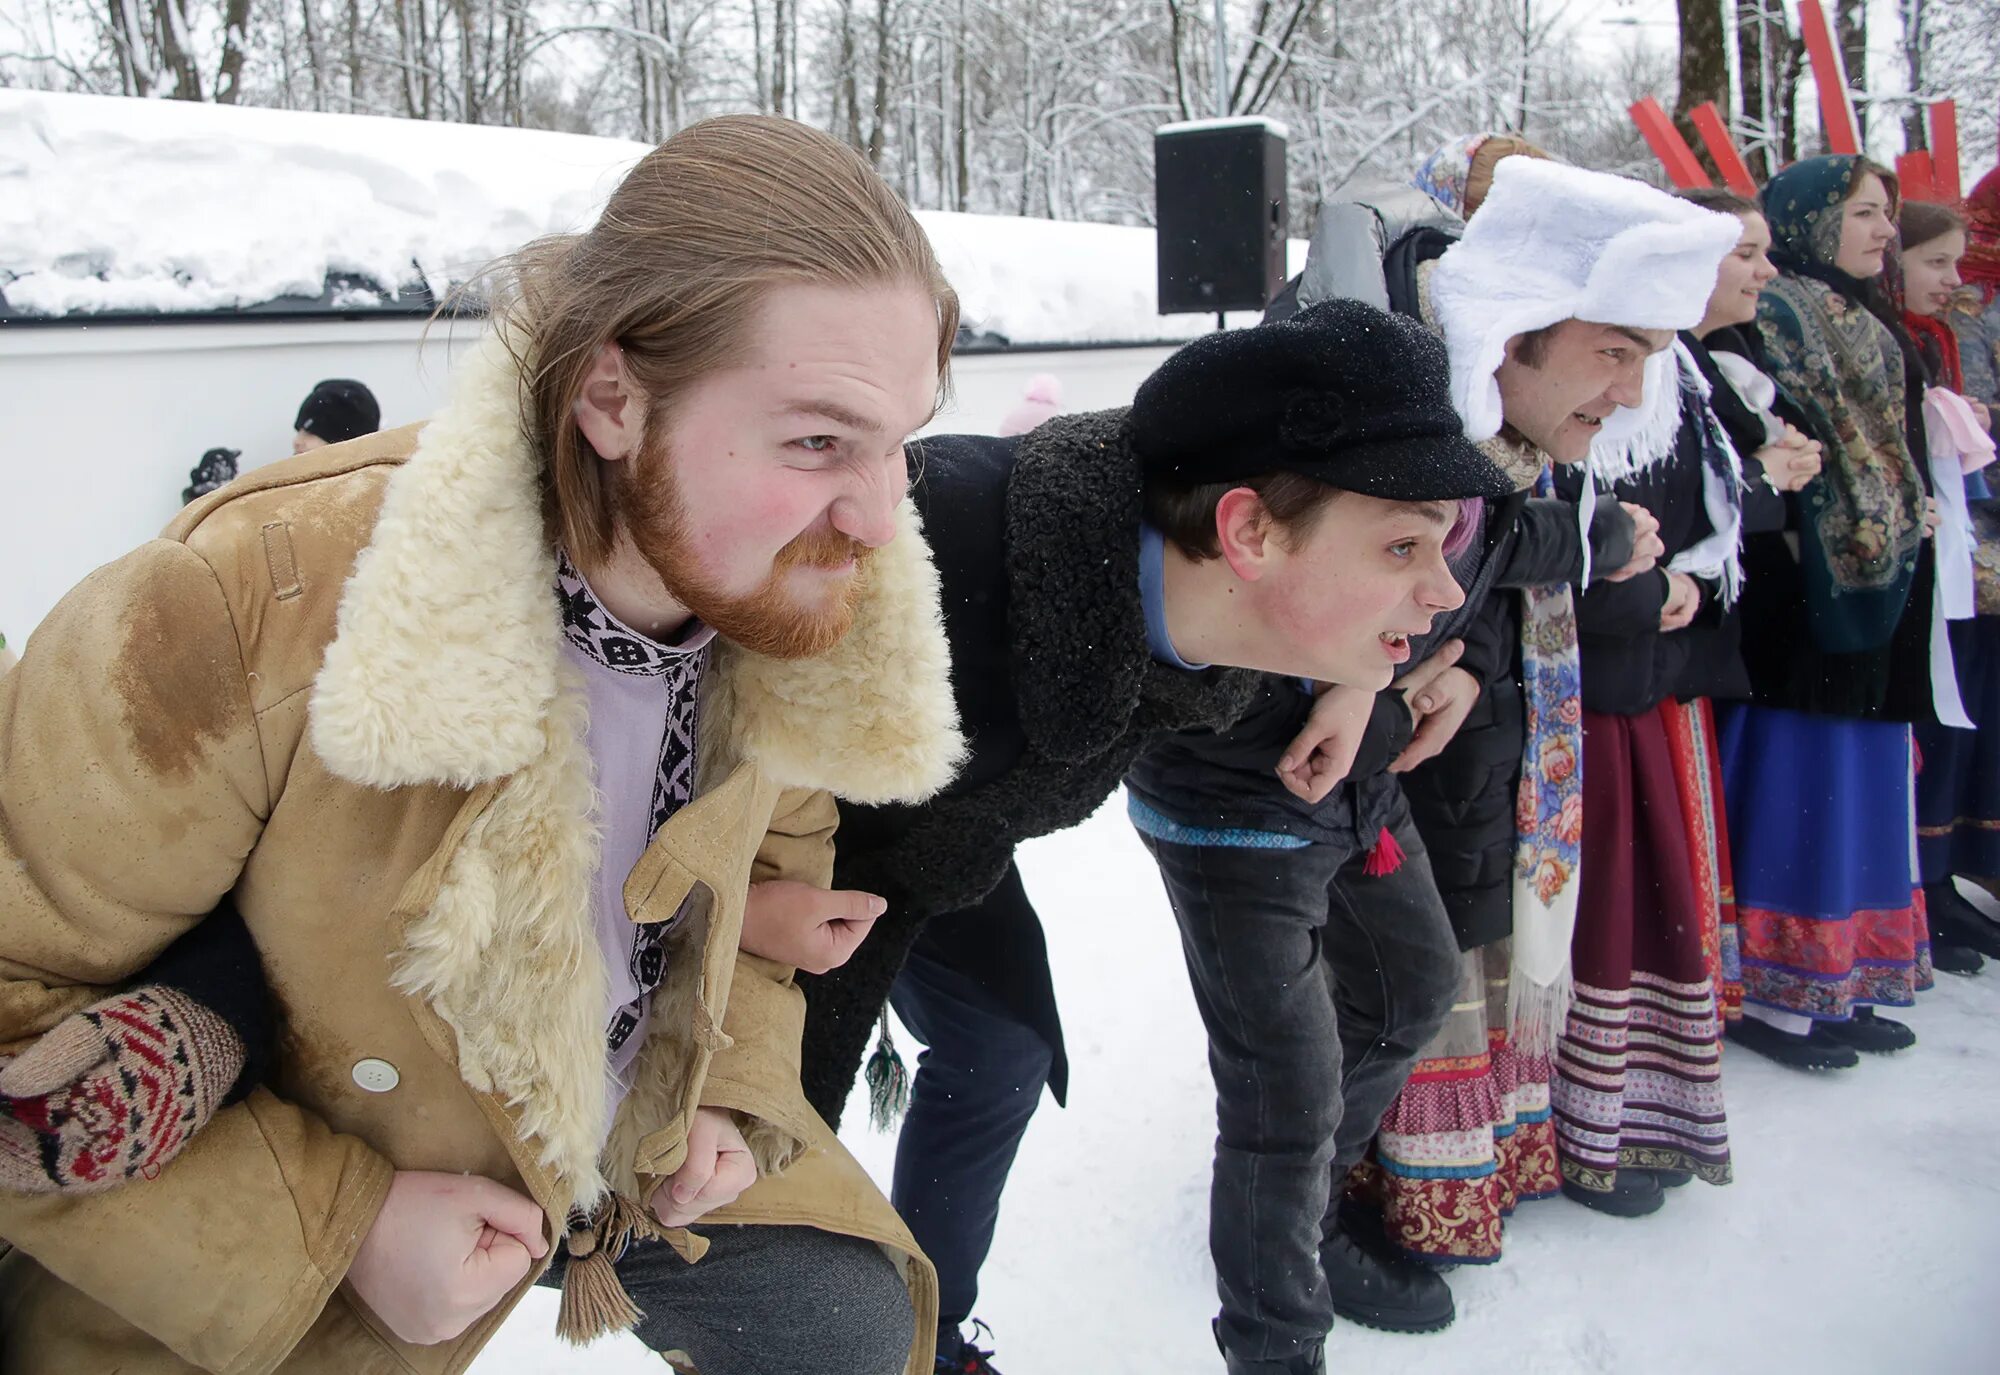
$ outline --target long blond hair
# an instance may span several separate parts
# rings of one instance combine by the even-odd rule
[[[573,410],[602,344],[617,342],[634,377],[655,405],[667,407],[691,382],[731,362],[741,348],[746,325],[770,287],[793,283],[866,287],[911,285],[927,293],[935,304],[941,397],[960,310],[926,235],[906,206],[856,152],[824,133],[783,117],[739,115],[708,119],[675,134],[638,162],[611,196],[597,224],[584,234],[544,237],[497,264],[479,282],[522,374],[523,425],[545,462],[545,495],[554,532],[579,562],[598,563],[608,554],[613,534],[613,490],[604,466],[575,423]]]

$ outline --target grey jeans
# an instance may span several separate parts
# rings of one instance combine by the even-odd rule
[[[1462,961],[1420,838],[1400,801],[1390,828],[1407,855],[1397,872],[1377,878],[1363,873],[1365,856],[1329,844],[1282,850],[1183,845],[1142,837],[1158,862],[1181,932],[1184,955],[1208,1038],[1219,1126],[1211,1194],[1210,1243],[1218,1280],[1223,1345],[1245,1360],[1285,1359],[1323,1340],[1335,1319],[1318,1249],[1333,1230],[1340,1180],[1363,1155],[1423,1048],[1443,1025],[1459,986]]]
[[[890,1258],[874,1243],[802,1226],[722,1226],[699,1228],[711,1247],[701,1262],[689,1264],[664,1242],[637,1242],[618,1265],[619,1279],[644,1316],[633,1332],[651,1351],[685,1351],[704,1375],[899,1375],[907,1364],[915,1321],[904,1282]],[[563,1269],[560,1260],[540,1282],[559,1287]]]

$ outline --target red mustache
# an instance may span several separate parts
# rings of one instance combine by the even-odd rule
[[[858,564],[865,561],[873,552],[871,547],[834,529],[824,528],[803,533],[786,545],[774,559],[774,567],[779,570],[799,567],[822,568],[838,568],[852,561]]]

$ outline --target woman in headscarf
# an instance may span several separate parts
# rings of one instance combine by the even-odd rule
[[[1982,177],[1963,206],[1967,243],[1959,269],[1966,288],[1954,297],[1948,318],[1958,342],[1964,384],[1963,395],[1987,406],[1991,417],[2000,406],[2000,167]]]
[[[1707,385],[1708,405],[1742,462],[1742,549],[1752,553],[1791,523],[1787,493],[1795,493],[1821,471],[1821,445],[1802,430],[1804,418],[1782,401],[1769,377],[1753,363],[1756,313],[1762,292],[1779,274],[1769,255],[1773,240],[1759,204],[1721,188],[1700,188],[1680,193],[1698,206],[1736,215],[1744,227],[1738,247],[1723,263],[1703,321],[1680,340]],[[1727,1024],[1743,1016],[1743,987],[1723,784],[1712,703],[1689,703],[1683,723],[1671,717],[1677,758],[1686,757],[1684,798],[1705,920],[1713,904],[1720,1013]],[[1740,662],[1742,618],[1740,611],[1723,619],[1717,630]],[[1712,700],[1738,700],[1743,692],[1712,693]]]
[[[1876,1006],[1908,1006],[1932,980],[1928,936],[1915,869],[1911,721],[1933,717],[1929,643],[1932,592],[1919,359],[1879,283],[1895,238],[1897,183],[1892,173],[1855,156],[1803,160],[1771,179],[1762,198],[1780,274],[1760,295],[1755,342],[1765,371],[1823,447],[1823,469],[1798,495],[1795,535],[1756,537],[1745,554],[1745,652],[1755,703],[1718,710],[1742,962],[1745,1016],[1729,1033],[1742,1044],[1796,1068],[1828,1069],[1854,1066],[1858,1051],[1894,1051],[1915,1043],[1907,1026],[1872,1014]]]
[[[1577,598],[1582,671],[1584,831],[1578,918],[1572,945],[1575,996],[1556,1059],[1552,1096],[1565,1195],[1603,1212],[1636,1217],[1659,1209],[1669,1189],[1698,1177],[1711,1184],[1729,1183],[1731,1171],[1720,1075],[1724,970],[1721,930],[1730,849],[1721,819],[1711,702],[1749,696],[1735,605],[1742,585],[1741,544],[1745,532],[1782,529],[1785,512],[1761,459],[1771,458],[1781,481],[1794,488],[1816,471],[1815,447],[1769,451],[1762,441],[1742,452],[1720,421],[1694,333],[1682,333],[1673,349],[1651,360],[1643,405],[1610,418],[1592,449],[1587,476],[1558,476],[1561,490],[1580,495],[1583,481],[1657,516],[1667,555],[1657,571],[1621,583],[1595,582]],[[1746,222],[1741,241],[1720,269],[1695,333],[1753,320],[1759,288],[1776,274]],[[1689,198],[1742,219],[1747,202]]]
[[[1969,903],[1953,882],[1954,874],[1989,883],[2000,880],[2000,522],[1987,499],[1967,502],[1958,497],[1990,498],[1986,479],[1994,453],[1988,407],[1968,397],[1959,337],[1946,320],[1963,284],[1960,268],[1968,248],[1966,219],[1944,206],[1911,201],[1899,217],[1902,245],[1894,286],[1905,324],[1918,344],[1927,384],[1923,402],[1935,484],[1950,497],[1938,547],[1940,587],[1951,587],[1954,574],[1961,592],[1949,627],[1960,697],[1975,730],[1935,722],[1915,727],[1921,765],[1917,782],[1918,852],[1936,969],[1976,974],[1987,956],[2000,957],[2000,930]]]

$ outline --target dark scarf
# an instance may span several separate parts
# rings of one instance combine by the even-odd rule
[[[1925,485],[1917,455],[1925,452],[1921,418],[1922,367],[1918,353],[1881,289],[1835,267],[1849,192],[1861,165],[1856,157],[1822,157],[1792,165],[1766,185],[1764,204],[1781,273],[1760,302],[1758,324],[1774,380],[1805,412],[1824,448],[1825,470],[1801,492],[1801,562],[1805,575],[1808,623],[1821,648],[1844,653],[1877,648],[1889,642],[1907,606],[1921,551]]]

